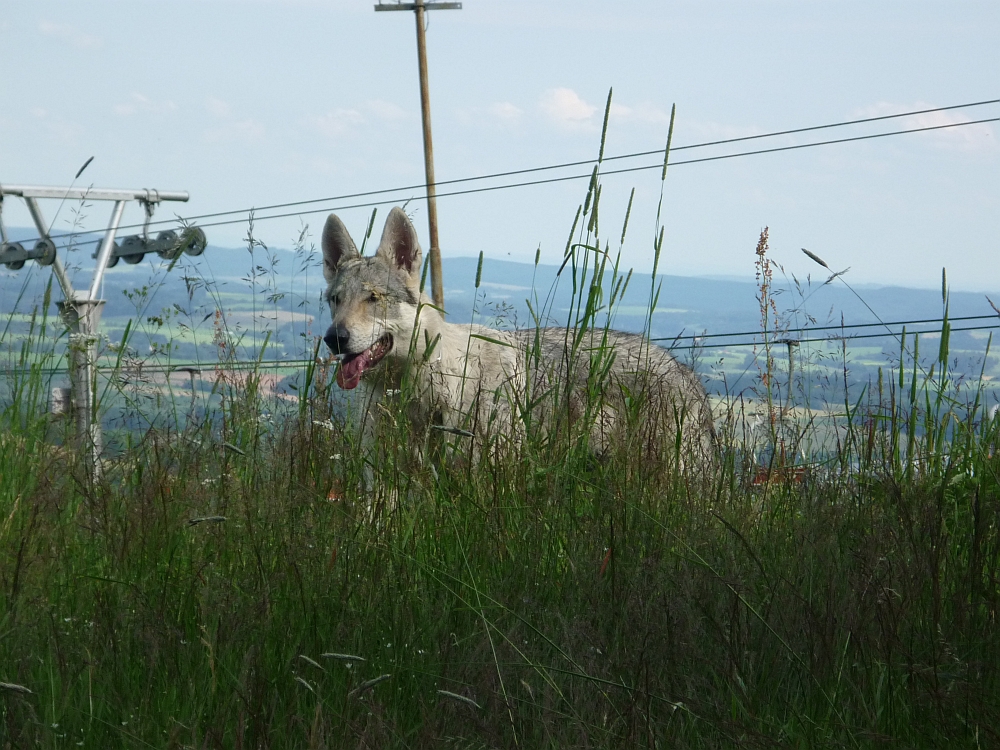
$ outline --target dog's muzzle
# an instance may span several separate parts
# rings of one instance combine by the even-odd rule
[[[350,390],[356,387],[360,381],[362,374],[368,369],[378,364],[393,349],[393,338],[391,334],[385,333],[374,343],[362,351],[356,352],[350,350],[351,338],[350,334],[344,326],[331,325],[324,337],[324,341],[330,349],[332,353],[340,359],[340,365],[337,371],[337,382],[342,389]]]

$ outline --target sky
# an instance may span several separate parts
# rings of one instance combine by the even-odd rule
[[[189,191],[189,203],[161,205],[158,220],[422,184],[423,161],[413,13],[374,13],[372,0],[8,0],[0,6],[0,45],[4,58],[0,104],[0,184],[68,185],[87,157],[94,157],[78,185]],[[605,152],[610,156],[664,148],[672,105],[676,105],[674,147],[865,117],[1000,98],[1000,2],[986,1],[654,0],[465,0],[463,9],[428,13],[427,41],[437,179],[457,179],[597,157],[607,93],[614,89]],[[943,265],[955,290],[1000,290],[1000,122],[933,132],[671,167],[662,185],[659,168],[603,178],[600,233],[617,250],[630,193],[636,190],[621,262],[642,272],[652,267],[658,201],[665,240],[659,271],[678,275],[751,277],[758,234],[768,225],[772,259],[800,278],[825,272],[800,252],[807,247],[853,282],[932,287],[939,285]],[[560,263],[574,215],[586,192],[586,179],[438,199],[442,254],[529,261]],[[675,152],[673,160],[1000,116],[999,104],[745,144]],[[309,203],[310,214],[271,220],[258,208],[253,235],[273,247],[291,247],[304,228],[315,242],[329,209],[366,202],[357,199]],[[111,205],[70,206],[47,203],[42,207],[59,232],[75,223],[101,230],[107,223]],[[387,196],[407,207],[427,248],[426,210],[419,187]],[[206,227],[210,244],[239,248],[249,229],[244,215],[238,224]],[[337,210],[357,240],[367,225],[371,206]],[[31,224],[19,200],[7,199],[3,217],[8,226]],[[605,169],[658,164],[659,156],[605,163]],[[587,165],[531,178],[589,173]],[[142,211],[132,203],[125,222],[140,221]]]

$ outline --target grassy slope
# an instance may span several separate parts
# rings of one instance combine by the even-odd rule
[[[891,740],[908,747],[998,743],[1000,643],[996,628],[1000,460],[987,454],[998,431],[959,432],[947,460],[915,445],[926,460],[919,471],[893,460],[889,424],[855,434],[863,440],[851,468],[817,470],[804,482],[751,483],[752,469],[731,464],[708,480],[646,471],[624,455],[600,465],[553,445],[531,446],[515,460],[414,467],[403,430],[386,435],[370,495],[357,491],[363,462],[350,433],[306,411],[269,430],[255,416],[252,389],[227,398],[225,424],[213,434],[207,425],[184,441],[150,433],[93,484],[69,456],[42,443],[39,424],[2,437],[0,553],[0,680],[28,687],[33,693],[0,692],[0,728],[5,746],[305,747],[574,746],[627,747],[768,745],[867,746]],[[358,662],[323,655],[332,652],[364,657]]]
[[[0,694],[0,747],[714,747],[790,745],[824,747],[1000,745],[1000,637],[997,630],[1000,494],[997,420],[984,417],[982,381],[955,386],[945,335],[932,374],[905,357],[906,372],[887,368],[884,381],[839,403],[840,416],[821,424],[787,418],[773,363],[764,358],[755,391],[764,417],[753,432],[737,412],[722,418],[722,459],[711,471],[679,474],[669,458],[640,459],[627,444],[602,461],[592,460],[578,436],[535,434],[513,454],[488,457],[472,467],[464,459],[415,461],[407,420],[387,418],[373,452],[359,449],[353,431],[331,415],[330,373],[315,371],[286,411],[267,399],[256,377],[218,387],[210,407],[185,420],[186,399],[165,413],[116,386],[135,415],[154,409],[157,429],[126,431],[121,451],[96,482],[63,443],[67,425],[43,418],[48,381],[40,370],[10,379],[0,429]],[[576,295],[568,322],[600,326],[616,300],[600,297],[618,278],[597,240],[597,183],[589,190],[571,267]],[[790,468],[800,444],[820,446]],[[28,339],[21,359],[36,361]],[[771,309],[762,285],[762,317]]]

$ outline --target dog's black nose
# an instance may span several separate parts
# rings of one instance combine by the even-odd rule
[[[348,348],[350,337],[349,332],[342,326],[331,325],[324,337],[325,342],[334,354],[343,354],[348,353]]]

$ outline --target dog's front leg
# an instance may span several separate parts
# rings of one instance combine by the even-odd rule
[[[380,424],[386,417],[385,392],[380,388],[367,388],[362,385],[358,390],[357,400],[351,405],[356,445],[362,460],[362,471],[357,488],[358,503],[364,518],[370,521],[375,521],[386,512],[395,508],[398,503],[397,490],[392,487],[387,488],[383,486],[377,468],[381,464],[384,457],[378,439]]]

